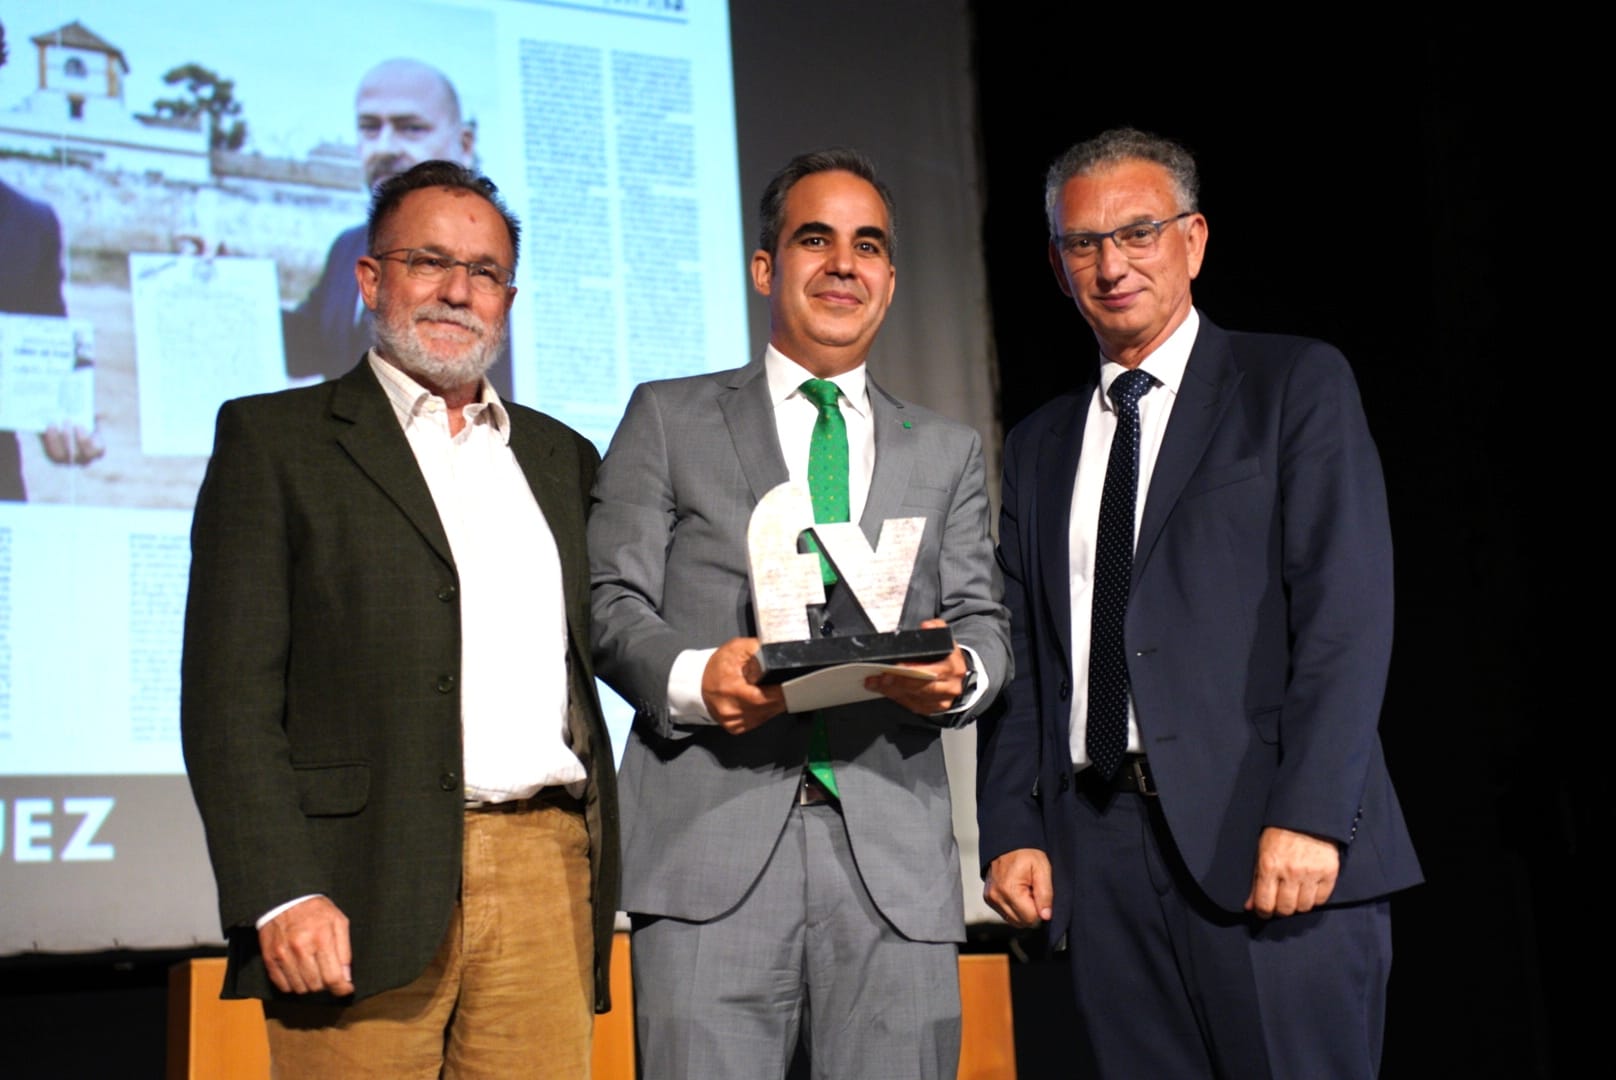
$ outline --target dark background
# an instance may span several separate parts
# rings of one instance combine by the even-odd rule
[[[1589,842],[1609,835],[1610,815],[1592,796],[1607,739],[1590,748],[1581,718],[1565,701],[1589,650],[1561,643],[1577,627],[1533,621],[1586,584],[1578,513],[1543,481],[1545,460],[1600,490],[1595,459],[1578,456],[1571,435],[1592,375],[1544,379],[1554,361],[1586,354],[1599,314],[1596,281],[1571,270],[1564,254],[1596,247],[1604,232],[1595,180],[1569,185],[1571,201],[1531,197],[1547,174],[1593,164],[1542,132],[1558,105],[1520,60],[1541,50],[1502,30],[1429,24],[1320,24],[1318,31],[1156,23],[1089,13],[1032,18],[1024,6],[979,0],[974,7],[985,244],[1006,429],[1094,363],[1093,339],[1045,264],[1042,171],[1065,146],[1113,125],[1132,124],[1184,141],[1201,161],[1210,250],[1194,294],[1201,309],[1223,328],[1303,333],[1336,343],[1354,364],[1387,476],[1397,553],[1398,633],[1382,729],[1386,752],[1429,882],[1394,902],[1396,949],[1384,1076],[1542,1077],[1572,1072],[1604,1009],[1576,978],[1601,975],[1609,958]],[[7,1076],[161,1076],[166,968],[175,955],[145,953],[69,959],[26,957],[0,962],[0,1037]],[[1032,963],[1013,969],[1021,1076],[1064,1076],[1063,966]],[[857,97],[858,72],[827,71],[825,92]]]

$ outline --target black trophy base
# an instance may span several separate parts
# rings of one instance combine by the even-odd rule
[[[776,642],[762,645],[755,658],[761,673],[758,682],[763,685],[778,684],[821,669],[853,663],[871,663],[894,664],[902,662],[928,663],[944,659],[954,648],[953,632],[946,627],[880,633],[856,634],[786,642]]]

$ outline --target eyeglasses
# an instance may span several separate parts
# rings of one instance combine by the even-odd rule
[[[410,248],[377,253],[370,256],[378,260],[395,259],[404,263],[409,276],[431,282],[441,281],[457,267],[465,267],[471,287],[487,294],[496,294],[509,287],[514,279],[514,272],[492,262],[457,260],[430,249]]]
[[[1063,255],[1071,262],[1085,264],[1098,258],[1103,241],[1109,238],[1122,253],[1130,257],[1144,257],[1155,251],[1164,227],[1197,212],[1186,211],[1166,219],[1134,222],[1108,232],[1074,232],[1061,235],[1056,241]]]

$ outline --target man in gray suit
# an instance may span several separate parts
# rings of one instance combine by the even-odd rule
[[[867,377],[864,362],[894,291],[891,198],[861,154],[838,149],[796,157],[770,182],[762,201],[760,244],[750,264],[754,288],[768,299],[772,337],[763,359],[742,369],[639,386],[598,476],[589,525],[596,669],[637,711],[622,767],[625,907],[632,915],[636,1024],[644,1074],[658,1079],[784,1076],[802,1034],[818,1077],[953,1077],[958,1062],[959,1024],[955,943],[963,937],[960,877],[940,735],[943,728],[970,723],[1008,678],[1008,628],[992,557],[981,445],[974,431],[889,396]],[[787,713],[780,688],[755,685],[751,660],[757,650],[746,562],[746,524],[760,496],[789,479],[808,483],[809,443],[829,412],[846,428],[848,514],[872,542],[888,517],[925,517],[925,529],[901,619],[904,627],[948,624],[959,643],[924,682],[888,675],[868,681],[874,699],[806,715]],[[814,624],[826,635],[871,629],[848,590],[836,584]]]

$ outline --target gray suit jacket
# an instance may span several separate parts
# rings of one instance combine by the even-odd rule
[[[589,524],[596,672],[633,704],[637,713],[622,766],[625,908],[632,912],[707,921],[734,907],[763,870],[790,811],[806,756],[810,717],[785,714],[740,737],[709,723],[674,723],[665,698],[671,666],[679,652],[754,634],[745,545],[746,523],[759,497],[788,478],[761,361],[741,369],[643,385],[636,390],[597,479]],[[924,719],[883,700],[828,710],[830,745],[852,847],[872,900],[901,933],[917,940],[959,940],[963,933],[960,875],[940,736],[941,726],[969,723],[1008,679],[1008,626],[992,552],[980,441],[973,430],[892,398],[870,382],[876,465],[860,525],[873,543],[884,519],[920,515],[928,520],[903,615],[905,628],[935,616],[949,621],[958,641],[975,649],[992,690],[968,712]],[[838,632],[867,626],[843,589],[826,609]]]
[[[457,571],[436,507],[396,416],[367,362],[333,383],[228,402],[220,411],[214,453],[197,500],[183,662],[181,725],[187,769],[204,823],[231,952],[226,997],[272,995],[259,953],[255,919],[278,904],[313,892],[328,895],[350,918],[357,999],[402,985],[422,974],[444,936],[459,889],[464,803],[458,675],[461,645]],[[596,453],[588,442],[548,416],[511,404],[511,447],[548,522],[560,554],[569,635],[570,739],[590,773],[586,801],[595,909],[597,1008],[608,1008],[608,959],[616,896],[615,776],[589,663],[583,499],[595,473]]]

